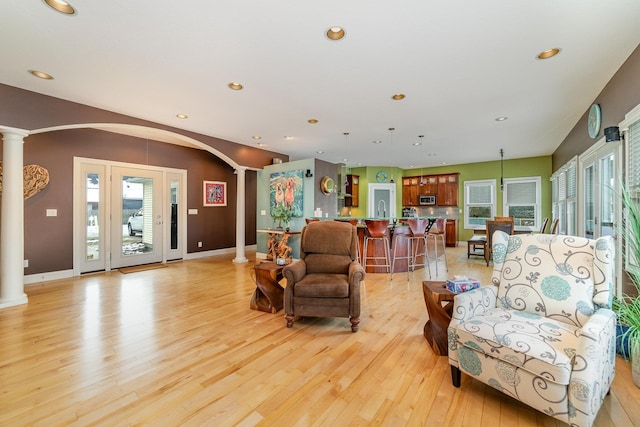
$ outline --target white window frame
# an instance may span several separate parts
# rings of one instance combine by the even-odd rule
[[[513,230],[526,231],[538,231],[541,225],[541,176],[533,176],[531,177],[504,178],[503,211],[503,215],[508,216],[510,206],[520,206],[520,204],[510,204],[507,202],[508,198],[508,190],[509,184],[528,183],[535,183],[535,202],[533,203],[534,209],[534,224],[530,226],[515,225]]]
[[[580,208],[578,205],[578,189],[580,186],[578,180],[578,156],[574,156],[573,158],[559,168],[551,177],[552,187],[552,222],[558,218],[558,234],[578,235],[578,213]],[[573,179],[573,188],[571,185],[571,176]]]
[[[625,119],[619,124],[620,131],[624,134],[625,138],[624,149],[624,153],[625,187],[634,195],[636,195],[638,191],[638,187],[633,185],[637,183],[637,178],[638,171],[632,171],[629,169],[633,166],[630,161],[632,156],[631,151],[632,150],[629,132],[629,128],[640,120],[640,105],[638,105],[628,113],[625,115]],[[633,268],[637,268],[638,261],[633,259],[636,258],[632,255],[627,257],[620,257],[625,260],[623,268],[627,271]],[[631,252],[631,249],[628,243],[626,243],[623,249],[627,254]],[[619,244],[621,240],[628,242],[628,238],[626,235],[623,239],[617,238]],[[631,183],[631,176],[635,178]],[[626,211],[622,214],[626,215]],[[618,250],[622,249],[619,246]],[[622,207],[620,210],[623,211]]]
[[[486,224],[470,224],[469,220],[470,218],[469,209],[476,206],[490,205],[491,211],[490,219],[494,217],[496,212],[496,179],[492,179],[488,180],[480,180],[464,181],[464,229],[486,229]],[[480,187],[482,186],[486,186],[490,187],[491,201],[490,203],[474,203],[472,204],[468,202],[470,188],[475,187]]]

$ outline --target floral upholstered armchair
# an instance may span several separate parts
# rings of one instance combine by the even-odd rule
[[[456,296],[448,336],[449,358],[454,386],[460,387],[461,371],[540,411],[574,426],[591,426],[613,380],[615,369],[615,313],[611,310],[614,278],[614,248],[612,238],[607,236],[593,241],[587,238],[545,234],[529,235],[510,235],[498,230],[493,237],[494,267],[491,284]]]

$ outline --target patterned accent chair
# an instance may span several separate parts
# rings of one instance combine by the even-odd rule
[[[614,277],[614,245],[610,236],[594,239],[550,234],[510,235],[498,230],[493,236],[494,267],[491,284],[456,296],[448,336],[449,358],[454,386],[460,387],[461,371],[538,410],[573,426],[591,426],[613,380],[615,371],[615,332],[616,316],[611,309]]]

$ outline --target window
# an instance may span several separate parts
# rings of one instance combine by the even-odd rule
[[[637,120],[629,126],[626,137],[627,141],[626,149],[627,151],[627,176],[626,187],[631,197],[631,201],[640,204],[640,120]],[[630,271],[633,267],[637,268],[639,264],[638,260],[638,256],[635,252],[637,249],[637,245],[632,244],[633,237],[627,236],[626,233],[630,233],[632,227],[627,226],[625,232],[625,240],[626,244],[624,249],[627,255],[625,258],[625,269]],[[625,224],[629,213],[625,211]]]
[[[464,208],[465,228],[476,229],[486,228],[486,221],[493,219],[496,211],[495,201],[496,199],[496,179],[492,180],[465,181],[464,186]]]
[[[525,178],[504,178],[503,216],[510,216],[514,218],[514,228],[521,230],[538,230],[541,224],[540,216],[541,204],[541,177],[529,177]]]
[[[574,158],[558,169],[551,178],[552,184],[552,202],[553,220],[558,219],[558,233],[572,235],[576,235],[577,231],[577,171],[576,166],[577,158]]]

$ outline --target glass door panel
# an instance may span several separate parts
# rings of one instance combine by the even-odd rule
[[[82,188],[79,202],[81,206],[79,213],[81,226],[78,233],[77,247],[81,254],[79,261],[79,271],[82,273],[105,270],[105,251],[106,245],[105,238],[105,198],[106,190],[105,181],[106,171],[103,165],[85,163],[80,166],[81,171],[79,180]]]
[[[601,192],[600,193],[600,236],[614,236],[615,214],[615,182],[614,169],[615,161],[614,154],[611,153],[600,159],[599,175]]]
[[[166,205],[165,218],[168,218],[168,223],[165,229],[167,236],[165,243],[165,251],[167,260],[183,259],[184,235],[185,229],[183,221],[187,221],[183,215],[186,210],[185,206],[186,194],[184,190],[183,183],[186,179],[186,173],[180,172],[167,172],[166,175],[165,187],[167,192],[166,196],[169,203]]]
[[[113,167],[112,172],[112,225],[111,230],[112,236],[111,267],[116,268],[162,261],[162,217],[162,173],[148,170],[118,167]]]
[[[592,239],[594,238],[595,228],[594,184],[595,164],[591,164],[584,169],[584,216],[585,220],[584,224],[585,230],[585,237]]]

